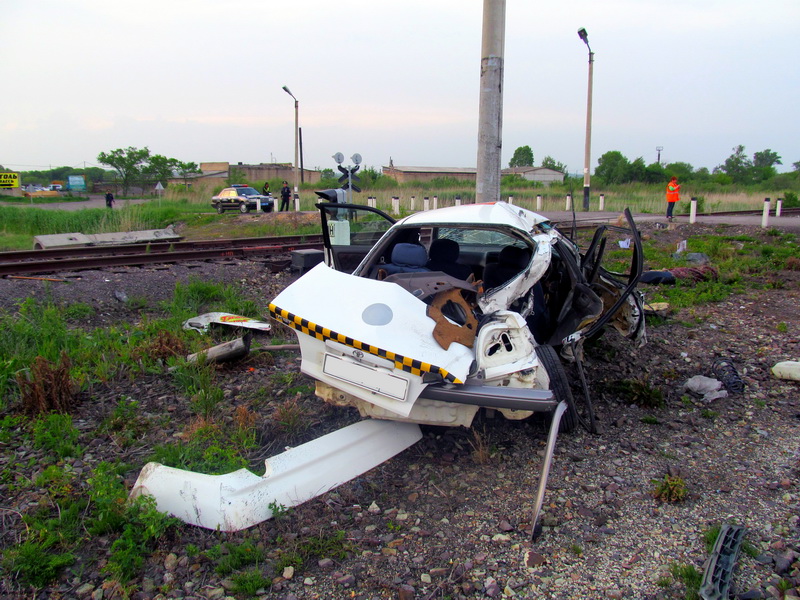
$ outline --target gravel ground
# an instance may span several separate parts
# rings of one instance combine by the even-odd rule
[[[163,539],[127,592],[134,598],[235,598],[232,580],[215,573],[216,562],[203,553],[218,543],[251,541],[266,553],[261,571],[274,582],[257,596],[277,600],[346,599],[522,598],[585,599],[622,598],[684,598],[684,587],[669,574],[671,565],[694,565],[701,573],[708,554],[703,533],[723,521],[745,525],[748,550],[739,556],[733,587],[738,598],[800,597],[800,490],[798,486],[798,383],[776,380],[768,369],[780,360],[800,360],[800,273],[786,271],[775,275],[780,284],[678,312],[648,330],[649,344],[637,350],[611,333],[587,351],[587,369],[601,429],[599,436],[580,431],[560,436],[542,515],[543,530],[534,543],[530,541],[530,517],[548,425],[541,418],[517,423],[482,412],[471,430],[424,428],[424,439],[400,455],[334,491],[294,509],[288,515],[231,535],[181,526]],[[11,311],[18,300],[32,295],[65,304],[86,301],[97,308],[87,327],[142,318],[114,292],[141,299],[151,309],[171,295],[175,282],[194,276],[238,285],[265,305],[293,277],[288,273],[271,274],[262,263],[231,261],[167,267],[58,274],[69,283],[0,279],[0,307]],[[188,403],[163,376],[146,376],[95,386],[74,414],[86,454],[69,462],[72,469],[85,473],[101,460],[126,460],[135,466],[126,480],[131,485],[151,446],[177,435],[190,419]],[[274,374],[299,371],[297,354],[257,352],[241,362],[219,367],[218,379],[230,407],[246,404],[264,417],[258,428],[262,448],[251,457],[254,472],[264,457],[359,419],[353,411],[328,407],[308,393],[300,401],[315,415],[308,429],[290,439],[276,427],[271,413],[291,392],[275,383]],[[99,537],[53,586],[34,593],[7,576],[0,581],[1,598],[122,598],[125,592],[101,573],[113,538]],[[122,448],[97,427],[121,396],[137,399],[145,419],[171,414],[168,426],[151,428],[134,447]],[[745,392],[707,403],[686,393],[682,384],[692,375],[709,375],[717,357],[731,359],[745,383]],[[25,533],[17,513],[35,508],[46,490],[0,483],[0,547],[6,547]],[[282,548],[344,530],[349,550],[346,556],[317,556],[297,570],[275,571]],[[664,392],[665,408],[646,408],[625,402],[616,383],[638,379]],[[654,483],[668,473],[679,474],[687,484],[688,499],[674,505],[653,498]],[[41,457],[34,448],[0,448],[0,471],[13,461],[30,465],[22,476],[34,480]],[[682,238],[704,229],[681,226],[673,235]]]

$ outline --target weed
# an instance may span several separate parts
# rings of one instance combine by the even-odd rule
[[[75,477],[74,473],[56,465],[50,465],[43,470],[37,477],[35,481],[35,485],[41,487],[46,487],[50,497],[56,500],[66,499],[72,496],[75,491],[74,484]]]
[[[80,453],[80,449],[76,444],[80,433],[73,425],[71,416],[66,414],[52,413],[38,419],[33,423],[33,439],[35,447],[51,452],[61,459],[69,456],[76,456]]]
[[[702,574],[693,565],[673,563],[670,567],[670,572],[675,579],[683,583],[686,589],[685,600],[699,600],[699,588],[702,581]]]
[[[158,331],[154,337],[139,346],[134,353],[135,358],[140,360],[159,361],[165,361],[169,358],[183,356],[187,353],[186,345],[182,338],[170,331],[162,329]]]
[[[122,398],[118,402],[112,413],[101,422],[99,431],[111,435],[116,443],[123,448],[129,447],[143,434],[147,431],[150,423],[140,414],[138,401]]]
[[[296,398],[291,398],[286,400],[276,408],[272,416],[273,420],[277,423],[280,429],[285,433],[290,436],[298,434],[303,431],[308,427],[308,411],[298,402]]]
[[[255,425],[256,419],[256,415],[245,406],[241,405],[234,410],[233,419],[233,423],[234,429],[232,437],[232,442],[237,446],[245,450],[255,447],[256,443],[256,429]]]
[[[715,418],[719,416],[719,412],[715,411],[711,409],[703,409],[701,412],[701,416],[706,419],[710,420],[714,420]]]
[[[95,310],[91,305],[81,302],[80,302],[69,305],[63,309],[63,315],[65,319],[76,321],[85,319],[94,314]]]
[[[581,556],[583,555],[583,551],[582,547],[578,544],[573,542],[570,546],[570,551],[573,555],[577,556]]]
[[[328,536],[322,535],[316,537],[312,536],[299,543],[298,547],[301,553],[307,558],[322,558],[326,557],[331,558],[344,559],[352,549],[350,544],[346,539],[345,531],[339,530]]]
[[[481,432],[476,429],[478,428],[473,428],[472,433],[472,438],[469,442],[473,449],[472,456],[474,461],[478,464],[487,464],[491,461],[490,443],[485,431]]]
[[[655,479],[650,481],[655,485],[652,495],[658,500],[663,502],[676,503],[683,501],[686,498],[687,492],[685,481],[680,477],[667,474],[662,480]]]
[[[246,566],[261,563],[264,559],[264,552],[249,540],[245,540],[240,544],[225,543],[225,547],[228,553],[220,556],[215,570],[219,575],[226,576]]]
[[[291,513],[291,509],[282,504],[277,502],[277,500],[274,500],[267,505],[272,514],[272,519],[280,520],[286,518]]]
[[[660,424],[660,421],[654,416],[650,415],[646,415],[641,418],[640,417],[640,422],[651,425],[656,425]]]
[[[62,568],[72,564],[75,560],[75,556],[68,552],[57,552],[53,547],[54,541],[49,540],[41,541],[37,540],[33,541],[29,540],[6,552],[3,561],[3,565],[8,572],[17,573],[22,581],[35,587],[40,588],[45,586],[57,577]]]
[[[396,523],[392,520],[387,521],[387,529],[391,532],[395,533],[401,531],[402,529],[402,524]]]
[[[126,522],[126,505],[127,495],[119,473],[119,466],[104,461],[98,464],[91,476],[87,481],[89,485],[89,496],[92,503],[92,510],[91,515],[87,522],[87,529],[91,535],[100,535],[121,530]]]
[[[788,331],[788,326],[786,322],[781,322],[777,324],[776,329],[779,333],[784,333]]]
[[[16,378],[19,388],[24,411],[31,416],[53,411],[68,413],[75,405],[74,386],[70,376],[70,361],[66,353],[62,351],[58,365],[41,356],[36,356],[27,374],[19,373]]]
[[[274,373],[270,376],[270,380],[275,386],[287,387],[292,385],[296,381],[298,377],[298,373],[291,371],[287,371],[285,372]]]
[[[243,595],[247,597],[252,597],[256,596],[259,590],[270,587],[272,583],[270,579],[265,577],[256,569],[250,569],[245,572],[234,574],[231,578],[233,584],[232,591],[235,594]]]
[[[7,443],[23,430],[24,425],[27,421],[27,419],[21,415],[7,415],[0,419],[0,443]]]
[[[127,582],[140,571],[144,563],[145,554],[151,550],[153,543],[162,537],[168,528],[176,526],[180,523],[177,519],[165,515],[157,510],[155,499],[149,496],[139,496],[131,502],[125,505],[125,521],[121,536],[115,540],[111,547],[111,554],[103,571],[112,575],[121,582]]]
[[[660,576],[656,581],[657,586],[665,589],[671,587],[673,581],[671,577],[665,576]]]
[[[663,394],[660,389],[652,387],[644,380],[622,380],[611,384],[612,391],[620,396],[626,402],[649,408],[662,408],[664,404]]]
[[[710,527],[703,533],[703,537],[705,544],[706,552],[710,553],[713,549],[721,530],[721,524],[715,524]]]

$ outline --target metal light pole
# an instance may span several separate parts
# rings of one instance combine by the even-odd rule
[[[588,89],[587,102],[586,134],[585,139],[583,206],[584,211],[588,211],[590,207],[590,165],[591,143],[592,100],[593,72],[594,53],[591,50],[588,40],[588,35],[584,27],[577,31],[580,38],[586,45],[589,51]]]
[[[295,138],[294,178],[294,194],[297,195],[299,187],[298,169],[299,159],[299,102],[286,85],[282,89],[294,99],[295,117],[295,124],[294,128]]]

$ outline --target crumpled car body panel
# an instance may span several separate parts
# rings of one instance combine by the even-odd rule
[[[488,386],[507,389],[549,390],[550,378],[535,351],[537,344],[564,345],[566,359],[572,357],[566,339],[596,330],[607,322],[625,336],[644,341],[644,322],[640,296],[634,289],[639,274],[631,274],[626,282],[599,267],[599,252],[587,258],[541,215],[502,202],[490,204],[468,205],[417,213],[395,223],[369,248],[351,275],[320,264],[284,290],[270,305],[271,316],[296,330],[302,351],[301,370],[318,381],[317,394],[331,404],[356,406],[363,415],[433,424],[468,425],[475,411],[473,398],[457,416],[437,399],[443,394],[426,393],[427,386],[479,390]],[[407,265],[408,272],[385,268],[398,245],[419,244],[432,249],[435,239],[452,239],[459,244],[463,261],[484,278],[501,260],[504,246],[516,247],[517,267],[490,285],[479,277],[458,281],[442,272],[425,269],[423,265]],[[324,230],[326,215],[336,224],[351,218],[346,237],[338,236],[336,243],[347,245],[349,235],[356,242],[374,230],[374,214],[359,221],[353,205],[320,205]],[[528,411],[502,410],[509,418],[522,418]],[[333,257],[336,249],[326,244]]]

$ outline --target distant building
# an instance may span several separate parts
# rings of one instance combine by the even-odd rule
[[[382,174],[392,178],[401,184],[414,181],[423,182],[428,182],[434,179],[446,177],[466,181],[475,182],[477,174],[477,168],[428,167],[395,166],[391,165],[382,167]]]
[[[382,174],[393,178],[400,184],[416,181],[421,182],[428,182],[434,179],[443,178],[451,178],[475,183],[477,175],[477,169],[473,168],[396,166],[391,165],[382,167]],[[554,182],[562,183],[564,179],[564,174],[552,169],[541,167],[516,167],[502,170],[501,175],[518,175],[527,180],[538,182],[548,185]]]
[[[504,169],[500,172],[503,176],[508,175],[518,175],[527,180],[538,182],[548,185],[552,183],[563,183],[565,175],[561,172],[549,168],[541,167],[530,167],[515,167]]]
[[[231,170],[235,169],[241,172],[246,180],[252,182],[279,179],[285,180],[293,184],[294,178],[294,169],[291,163],[262,163],[254,165],[239,163],[231,165],[227,162],[204,162],[199,165],[201,173],[187,177],[186,181],[194,186],[202,186],[210,188],[224,186],[230,175]],[[307,183],[315,183],[321,179],[321,172],[314,170],[302,169],[302,180]],[[182,184],[185,180],[182,178],[173,178],[170,183]]]

